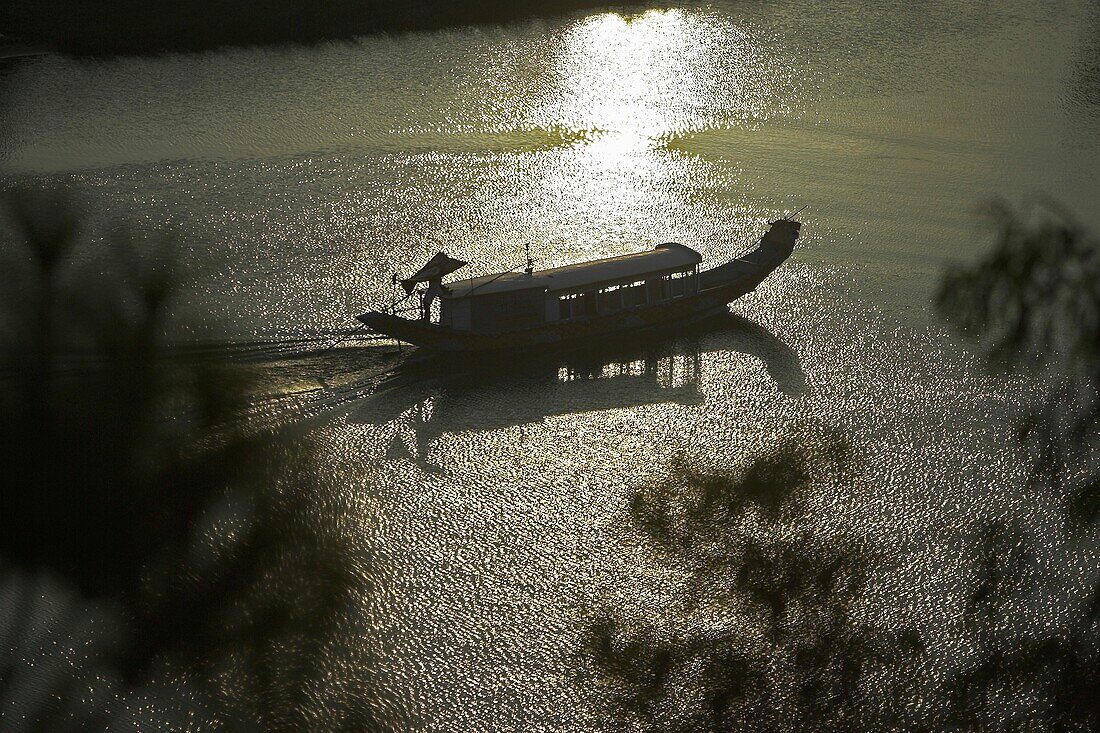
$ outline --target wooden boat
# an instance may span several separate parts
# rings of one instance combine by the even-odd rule
[[[444,284],[441,279],[467,264],[440,252],[412,276],[402,281],[407,296],[379,311],[369,311],[358,316],[359,321],[374,332],[430,350],[446,352],[478,352],[529,349],[690,322],[724,310],[728,304],[753,290],[791,255],[802,224],[788,217],[772,222],[755,249],[715,268],[700,271],[701,254],[683,244],[663,243],[653,250],[537,271],[529,260],[525,271],[498,273]],[[398,306],[419,290],[422,301],[410,319]],[[438,319],[434,316],[438,299]]]

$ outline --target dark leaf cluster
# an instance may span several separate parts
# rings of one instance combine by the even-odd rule
[[[638,539],[653,546],[653,561],[678,569],[681,579],[679,602],[650,614],[621,609],[604,612],[589,628],[589,652],[596,678],[604,683],[611,714],[625,725],[649,730],[786,731],[792,723],[817,730],[857,730],[905,716],[899,705],[878,703],[907,696],[903,675],[884,672],[920,650],[919,638],[875,629],[862,620],[858,611],[871,557],[857,542],[813,529],[806,500],[813,489],[843,485],[853,473],[851,449],[841,436],[823,431],[812,439],[790,438],[737,471],[700,471],[680,458],[664,480],[636,491],[630,511]]]
[[[353,633],[354,599],[370,582],[367,558],[359,557],[340,522],[330,520],[323,508],[340,498],[318,466],[318,446],[312,438],[252,429],[243,418],[253,386],[241,372],[217,360],[178,357],[164,338],[176,280],[163,251],[150,256],[149,245],[116,235],[93,252],[82,251],[77,208],[56,196],[23,192],[11,196],[2,251],[10,278],[0,310],[0,450],[4,503],[0,516],[0,582],[19,596],[14,611],[0,623],[0,692],[6,728],[55,731],[103,729],[115,717],[119,690],[143,689],[155,680],[175,679],[188,719],[218,721],[236,730],[304,730],[316,724],[360,730],[376,723],[368,658],[353,659],[338,692],[325,677],[334,635]],[[39,671],[22,663],[53,634],[58,644],[81,647],[84,619],[93,607],[115,608],[112,638],[87,670]],[[35,590],[39,583],[20,579],[48,578],[71,590],[68,609],[41,608]],[[24,676],[53,680],[41,693],[49,702],[20,699],[17,690],[34,690]],[[64,621],[59,629],[48,621],[59,613]]]

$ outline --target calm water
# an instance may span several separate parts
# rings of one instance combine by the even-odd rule
[[[939,571],[967,522],[1009,510],[1038,525],[1048,520],[1042,501],[1018,491],[1003,389],[986,382],[930,315],[930,295],[945,265],[977,256],[988,241],[978,211],[992,197],[1052,196],[1094,227],[1100,226],[1100,11],[1093,2],[945,2],[716,3],[388,37],[307,48],[248,50],[136,60],[33,60],[0,76],[0,172],[11,182],[62,181],[97,213],[91,243],[116,224],[178,241],[194,279],[178,305],[181,320],[241,340],[321,336],[349,326],[354,312],[390,298],[389,274],[415,267],[440,248],[471,263],[464,277],[514,267],[528,241],[540,266],[553,266],[676,240],[699,249],[709,264],[728,258],[758,236],[768,219],[808,204],[802,242],[791,263],[734,309],[743,319],[579,366],[565,363],[481,379],[406,381],[374,394],[373,368],[390,358],[374,349],[327,363],[293,362],[272,370],[273,389],[294,391],[331,451],[331,465],[363,527],[363,552],[382,575],[344,641],[349,651],[367,644],[379,658],[380,684],[403,714],[434,730],[599,728],[586,693],[571,678],[585,609],[665,592],[620,540],[631,484],[659,474],[678,451],[706,464],[729,465],[810,424],[848,432],[864,459],[864,474],[849,492],[819,496],[822,524],[872,537],[896,553],[895,582],[913,615],[949,627],[953,623]]]

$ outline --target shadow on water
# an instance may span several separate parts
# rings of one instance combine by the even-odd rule
[[[380,425],[406,420],[415,433],[415,453],[409,454],[397,436],[390,455],[425,458],[432,441],[444,435],[468,431],[486,431],[538,423],[555,416],[659,404],[697,405],[703,402],[701,384],[710,354],[745,354],[760,361],[780,391],[793,397],[806,391],[806,379],[795,351],[765,328],[742,316],[727,313],[676,331],[623,338],[595,347],[589,346],[523,358],[498,359],[492,363],[476,359],[452,361],[444,356],[399,367],[377,386],[377,391],[349,412],[349,422]]]

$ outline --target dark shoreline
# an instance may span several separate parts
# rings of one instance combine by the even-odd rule
[[[642,0],[545,0],[541,3],[530,0],[423,0],[405,3],[388,0],[262,0],[252,3],[227,4],[222,0],[192,0],[183,4],[166,0],[109,0],[100,4],[92,0],[15,0],[0,10],[0,29],[13,29],[20,44],[76,56],[140,56],[171,52],[198,52],[221,48],[315,43],[348,39],[372,33],[422,31],[474,25],[494,25],[532,18],[556,16],[584,10],[609,10],[637,4]]]

